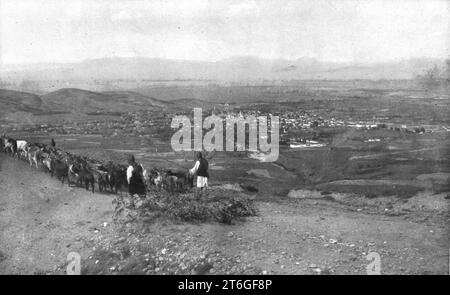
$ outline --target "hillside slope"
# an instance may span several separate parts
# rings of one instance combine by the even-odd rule
[[[145,109],[159,109],[164,108],[168,105],[162,101],[142,95],[138,93],[129,91],[103,92],[102,93],[96,92],[73,88],[64,88],[41,96],[43,102],[46,107],[55,110],[86,113],[98,111],[111,111],[120,112],[133,111]]]
[[[172,104],[168,102],[151,97],[145,96],[139,93],[132,91],[110,91],[106,92],[102,92],[102,94],[106,95],[112,99],[117,103],[127,104],[129,105],[141,107],[145,107],[164,108],[170,107]]]
[[[17,91],[12,90],[0,89],[0,114],[11,112],[23,111],[24,112],[34,112],[38,111],[42,104],[42,100],[39,96],[29,93]]]

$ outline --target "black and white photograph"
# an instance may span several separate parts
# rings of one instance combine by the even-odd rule
[[[450,0],[29,0],[0,0],[0,275],[159,275],[183,277],[170,288],[201,293],[242,290],[271,291],[276,275],[449,275],[450,131]],[[221,276],[220,285],[212,282]]]

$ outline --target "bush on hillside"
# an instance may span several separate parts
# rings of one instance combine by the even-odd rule
[[[219,189],[210,189],[201,193],[189,193],[179,194],[162,191],[150,193],[144,200],[135,200],[131,203],[124,198],[122,201],[116,201],[117,203],[115,214],[117,220],[128,220],[140,217],[147,221],[157,218],[164,217],[174,221],[195,222],[200,222],[215,221],[226,224],[231,224],[235,221],[247,217],[256,215],[257,213],[253,200],[246,195],[235,191]]]

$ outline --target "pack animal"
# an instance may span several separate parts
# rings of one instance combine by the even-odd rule
[[[60,179],[63,184],[64,182],[64,181],[68,176],[68,165],[63,161],[59,159],[53,158],[50,162],[51,170],[50,168],[51,177],[56,176],[56,178]]]
[[[101,192],[105,191],[108,187],[109,186],[108,181],[108,172],[106,168],[102,165],[98,166],[96,166],[89,170],[92,172],[92,173],[94,177],[94,181],[98,184],[99,191]]]
[[[128,185],[126,177],[126,168],[121,166],[112,166],[109,170],[109,174],[108,181],[111,187],[116,195],[119,191],[120,192],[121,196],[123,191],[128,191]]]
[[[94,174],[90,171],[85,162],[81,162],[83,163],[77,163],[70,165],[68,171],[70,172],[71,176],[72,179],[76,179],[78,184],[85,187],[88,191],[90,186],[93,193],[95,192],[95,179]]]
[[[18,153],[17,142],[16,140],[5,136],[2,137],[3,143],[3,151],[10,154],[14,157],[15,156],[19,157]]]
[[[193,181],[194,177],[190,174],[188,170],[182,169],[170,169],[166,170],[166,176],[171,178],[171,180],[169,180],[170,185],[171,185],[178,190],[182,190],[188,188],[192,188],[193,186]]]
[[[30,164],[30,167],[32,167],[34,163],[37,169],[38,167],[39,169],[38,163],[41,161],[43,150],[44,149],[37,146],[30,146],[27,153],[28,160]]]
[[[22,158],[27,159],[28,157],[28,152],[29,146],[27,142],[23,140],[17,140],[17,151],[18,157],[24,157]]]

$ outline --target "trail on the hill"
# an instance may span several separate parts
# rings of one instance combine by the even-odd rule
[[[87,192],[80,188],[68,187],[67,183],[63,184],[43,171],[33,168],[21,161],[14,160],[1,153],[0,161],[0,250],[2,259],[0,259],[0,274],[28,274],[39,273],[51,270],[65,262],[68,254],[72,251],[83,253],[90,250],[85,247],[85,241],[95,235],[95,230],[105,222],[110,223],[112,211],[111,196]]]

